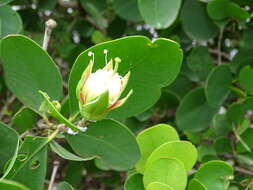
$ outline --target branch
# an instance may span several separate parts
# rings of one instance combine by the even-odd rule
[[[221,47],[221,45],[223,36],[224,28],[221,28],[220,31],[220,33],[218,41],[218,50],[217,48],[218,54],[218,65],[221,65],[222,63]]]
[[[55,179],[59,166],[60,162],[59,164],[59,161],[54,161],[53,164],[54,164],[52,174],[51,176],[49,185],[48,190],[53,190],[53,187]]]
[[[78,2],[77,1],[63,0],[58,0],[59,5],[66,8],[74,8],[78,7]]]
[[[45,24],[46,26],[44,35],[43,46],[42,46],[45,51],[47,51],[48,46],[50,39],[53,28],[55,28],[57,25],[56,21],[55,21],[51,19],[48,20],[48,22],[47,20]]]
[[[236,166],[235,168],[235,172],[236,170],[237,172],[242,173],[248,175],[253,176],[253,171],[243,168],[239,167]]]
[[[7,101],[6,103],[3,107],[0,113],[0,120],[2,120],[5,114],[5,112],[11,104],[15,101],[16,98],[13,94]]]

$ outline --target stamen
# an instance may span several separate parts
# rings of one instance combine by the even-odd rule
[[[88,55],[90,58],[92,55],[93,64],[95,60],[94,54],[91,50],[90,52],[89,50]]]
[[[105,55],[105,65],[107,65],[107,60],[108,50],[106,49],[105,48],[103,52]]]
[[[116,57],[115,59],[114,57],[115,64],[114,69],[114,73],[116,73],[118,69],[119,64],[121,61],[122,60],[118,57]]]

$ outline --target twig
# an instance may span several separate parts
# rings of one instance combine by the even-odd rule
[[[235,166],[235,171],[245,174],[253,176],[253,171],[243,168]]]
[[[218,41],[218,50],[217,48],[218,54],[218,65],[221,65],[222,63],[221,47],[221,43],[222,41],[224,28],[223,27],[220,29],[220,33]]]
[[[53,187],[55,179],[59,166],[60,162],[59,164],[59,160],[58,162],[57,160],[52,163],[54,164],[52,173],[49,184],[48,190],[53,190]]]
[[[243,146],[248,152],[252,152],[251,148],[248,146],[246,142],[242,139],[234,127],[233,130],[233,131],[237,139]]]
[[[227,54],[223,52],[219,52],[218,50],[214,49],[209,49],[209,52],[215,54],[219,54],[226,59],[230,61],[231,60],[230,55]]]
[[[58,0],[59,5],[66,8],[74,8],[78,7],[78,2],[76,1],[62,0]]]
[[[52,31],[52,29],[56,27],[57,25],[56,21],[55,21],[51,19],[47,20],[49,21],[46,21],[45,25],[46,25],[44,36],[43,42],[43,46],[42,46],[45,51],[47,50],[51,35]]]
[[[0,113],[0,120],[3,119],[4,115],[4,113],[8,108],[14,101],[16,98],[13,94],[7,101],[5,105],[3,107]]]

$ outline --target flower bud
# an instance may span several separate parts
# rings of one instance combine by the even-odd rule
[[[120,58],[116,57],[113,61],[112,59],[107,63],[106,59],[106,64],[103,69],[98,69],[96,72],[92,73],[92,70],[94,62],[94,54],[91,52],[89,52],[88,56],[93,56],[89,64],[83,73],[81,78],[77,86],[76,91],[77,98],[79,102],[80,111],[85,120],[99,120],[105,117],[108,112],[119,107],[123,105],[132,93],[134,91],[130,90],[127,96],[121,99],[119,99],[127,84],[130,76],[130,71],[123,77],[118,74],[117,71],[120,62],[121,62]],[[107,58],[107,50],[103,51],[105,52]]]

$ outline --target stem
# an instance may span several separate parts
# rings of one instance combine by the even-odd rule
[[[7,101],[5,105],[3,107],[1,112],[0,113],[0,120],[2,120],[2,118],[3,118],[5,114],[4,113],[8,108],[14,101],[16,98],[13,94]]]
[[[220,29],[220,33],[218,43],[218,50],[217,48],[218,54],[218,65],[221,65],[222,64],[222,60],[221,47],[221,43],[222,41],[224,28],[223,27]]]
[[[49,185],[48,190],[53,190],[53,186],[55,179],[59,166],[60,162],[59,164],[59,160],[58,162],[57,160],[53,162],[54,166],[53,167],[52,175],[51,176]]]
[[[253,171],[243,168],[235,166],[235,171],[248,175],[253,176]]]
[[[46,21],[45,25],[46,25],[44,36],[43,42],[43,46],[42,46],[45,51],[47,51],[48,46],[50,39],[53,28],[55,28],[57,25],[56,21],[52,20],[54,19],[48,19],[50,20]]]
[[[233,131],[237,139],[243,146],[248,152],[252,152],[251,148],[248,146],[246,142],[242,139],[234,127],[233,130]]]

